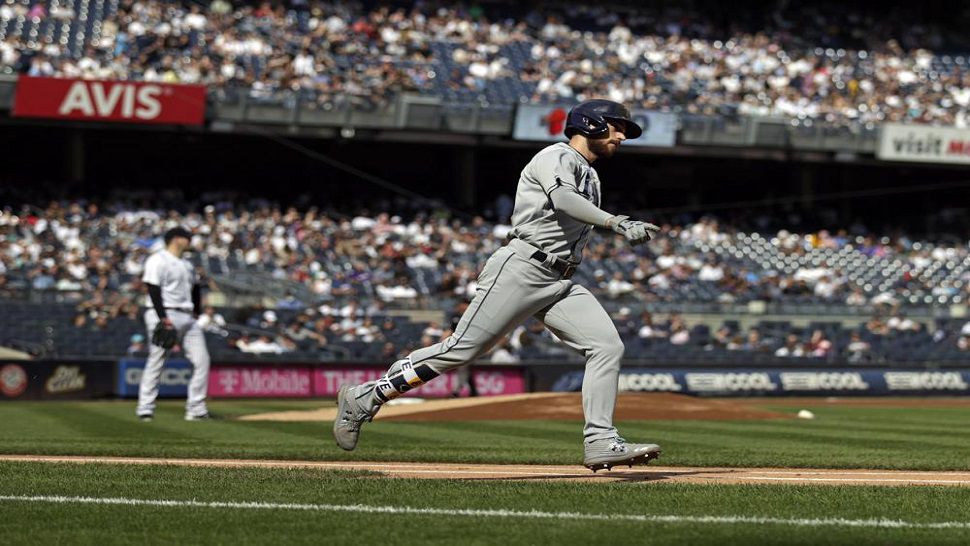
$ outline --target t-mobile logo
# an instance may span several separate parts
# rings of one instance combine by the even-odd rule
[[[219,376],[219,383],[225,393],[234,393],[240,382],[239,372],[234,370],[224,370]]]

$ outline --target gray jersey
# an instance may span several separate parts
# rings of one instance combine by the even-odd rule
[[[534,156],[522,171],[517,189],[510,236],[520,239],[557,257],[579,263],[592,229],[591,225],[580,221],[556,210],[549,196],[552,191],[574,191],[598,207],[600,206],[600,182],[596,172],[582,155],[566,143],[561,142],[547,147]]]

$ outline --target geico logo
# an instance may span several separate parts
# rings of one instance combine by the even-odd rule
[[[766,390],[771,391],[776,390],[777,386],[771,380],[770,376],[766,373],[687,373],[686,378],[689,390],[703,392],[757,390]]]
[[[664,373],[659,373],[651,374],[621,374],[619,380],[619,390],[624,391],[682,391],[682,386],[678,384],[672,374]]]
[[[161,112],[161,105],[157,97],[162,93],[162,87],[155,85],[146,85],[139,87],[132,84],[92,82],[79,81],[73,84],[59,107],[59,114],[66,116],[78,111],[85,116],[98,115],[104,117],[115,115],[125,118],[135,118],[147,120],[157,118]]]
[[[967,385],[963,380],[960,374],[955,372],[925,372],[919,374],[918,382],[926,388],[937,389],[966,389]]]
[[[968,386],[959,372],[886,372],[885,378],[889,390],[967,390]]]
[[[858,373],[822,373],[818,375],[818,383],[821,388],[848,390],[854,389],[859,390],[864,390],[868,388],[868,384],[866,384]]]
[[[775,387],[767,374],[761,373],[754,373],[750,374],[744,373],[727,373],[724,378],[724,383],[729,389],[734,390],[763,389],[770,389]]]
[[[870,387],[863,379],[861,374],[852,372],[843,373],[837,372],[783,372],[780,377],[785,390],[866,390]]]
[[[190,381],[192,373],[192,368],[178,369],[174,369],[171,368],[162,370],[159,381],[162,386],[173,386],[188,385]],[[143,373],[143,370],[139,368],[130,368],[125,371],[125,379],[127,384],[132,385],[140,384]]]

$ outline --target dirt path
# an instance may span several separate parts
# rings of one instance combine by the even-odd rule
[[[542,481],[577,481],[606,483],[615,482],[731,484],[858,485],[902,486],[925,485],[959,486],[970,487],[970,472],[944,472],[876,470],[796,469],[764,468],[702,468],[651,466],[615,469],[609,472],[601,471],[595,474],[578,465],[504,465],[386,462],[340,462],[306,461],[110,457],[15,455],[0,455],[0,461],[64,463],[97,463],[143,465],[166,465],[231,468],[301,468],[372,471],[388,478]]]
[[[376,419],[396,419],[414,421],[539,420],[560,420],[581,421],[583,417],[581,393],[531,393],[526,394],[472,398],[422,401],[411,398],[402,398],[382,408]],[[624,393],[618,397],[614,417],[618,420],[732,420],[793,418],[794,414],[786,414],[754,407],[744,402],[703,398],[667,393]],[[286,411],[248,415],[238,418],[244,420],[326,422],[335,419],[336,409],[331,401],[327,406],[314,410]]]

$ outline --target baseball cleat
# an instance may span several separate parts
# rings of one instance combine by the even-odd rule
[[[339,447],[348,451],[354,450],[358,442],[360,430],[364,422],[368,422],[373,419],[373,415],[362,408],[356,399],[354,388],[345,384],[339,389],[337,399],[337,413],[333,428],[333,435]]]
[[[204,413],[206,414],[196,415],[186,414],[184,418],[187,421],[211,420],[215,418],[209,413]]]
[[[152,422],[154,418],[153,414],[142,414],[144,415],[139,415],[138,418],[141,422]]]
[[[584,466],[595,472],[601,469],[610,470],[615,466],[626,465],[632,468],[633,465],[645,465],[651,460],[659,457],[661,453],[660,445],[653,444],[629,444],[622,438],[616,437],[590,442],[585,445]]]

